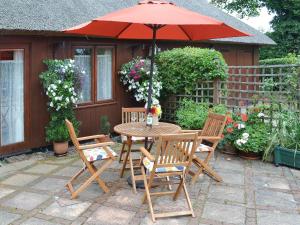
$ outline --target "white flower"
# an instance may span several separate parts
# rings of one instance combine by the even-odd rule
[[[58,84],[61,84],[63,82],[60,80],[58,80]]]
[[[240,139],[239,138],[236,142],[237,145],[241,146],[242,144]]]
[[[56,96],[56,93],[54,92],[51,93],[53,94],[51,95]]]
[[[68,97],[66,99],[67,104],[68,103],[70,102],[70,101]]]
[[[56,111],[59,111],[61,107],[62,106],[58,106],[56,109]]]
[[[50,102],[50,107],[53,107],[54,106],[53,102]]]
[[[248,139],[249,138],[249,134],[247,133],[243,133],[242,135],[243,139]]]
[[[240,123],[239,125],[238,123],[238,129],[242,129],[245,128],[245,125]]]
[[[246,144],[248,140],[246,139],[242,139],[240,140],[242,144]]]
[[[59,101],[59,97],[58,97],[53,98],[57,101],[58,99]]]
[[[260,118],[261,118],[265,117],[265,114],[261,112],[258,114],[259,119]]]

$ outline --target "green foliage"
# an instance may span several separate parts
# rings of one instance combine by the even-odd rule
[[[299,0],[212,0],[213,3],[222,8],[230,12],[237,12],[241,17],[250,16],[254,16],[258,15],[260,8],[264,6],[271,12],[275,14],[274,18],[271,22],[273,31],[266,34],[271,37],[277,44],[276,46],[266,46],[261,49],[260,53],[261,57],[259,58],[264,59],[278,57],[282,57],[290,53],[300,54],[300,4]]]
[[[159,75],[160,79],[163,84],[163,93],[165,96],[169,94],[184,93],[189,93],[194,89],[195,83],[199,80],[212,80],[217,78],[222,79],[226,79],[228,76],[228,68],[226,63],[221,53],[215,50],[190,47],[186,47],[184,48],[177,48],[159,53],[156,58],[156,63],[158,67]]]
[[[249,126],[247,126],[242,134],[238,136],[238,138],[234,143],[237,149],[241,151],[248,152],[256,152],[254,153],[264,152],[268,144],[269,140],[269,136],[267,126],[263,123],[256,123]],[[245,134],[249,134],[249,138],[245,139]],[[244,139],[246,143],[240,143],[239,140],[243,141]]]
[[[75,127],[77,134],[78,132],[78,128],[80,124],[76,118],[75,115],[74,111],[71,109],[66,109],[68,110],[64,110],[57,112],[52,112],[51,115],[50,121],[47,127],[46,128],[46,141],[50,142],[51,141],[59,142],[68,141],[69,139],[69,135],[68,130],[65,124],[65,119],[67,119],[73,123],[74,129]]]
[[[259,61],[260,65],[280,65],[291,64],[295,64],[299,63],[300,65],[300,55],[298,56],[295,54],[289,53],[287,56],[279,58],[270,58],[262,60]]]
[[[176,121],[182,128],[187,129],[202,129],[207,118],[209,111],[211,111],[215,113],[224,114],[228,111],[227,110],[226,106],[222,105],[217,105],[210,108],[208,103],[197,103],[191,100],[185,99],[180,102],[180,106],[176,112]]]
[[[108,119],[108,116],[101,116],[100,119],[100,129],[101,127],[100,131],[102,135],[103,134],[108,135],[110,131],[111,125]]]
[[[82,72],[74,65],[74,60],[67,59],[65,60],[45,60],[44,63],[48,66],[48,70],[39,75],[46,94],[49,100],[48,105],[48,109],[50,113],[50,121],[46,128],[46,139],[48,142],[53,141],[58,142],[67,141],[69,140],[69,136],[67,128],[65,124],[65,119],[67,119],[73,123],[76,133],[78,132],[79,123],[75,117],[74,108],[78,99],[78,94],[81,90],[81,84],[80,79]]]

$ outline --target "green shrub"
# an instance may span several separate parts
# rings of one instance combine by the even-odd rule
[[[295,64],[300,64],[300,56],[298,56],[295,54],[288,54],[287,56],[280,58],[276,58],[261,60],[259,61],[260,65],[278,65]]]
[[[191,100],[185,99],[181,101],[178,110],[176,110],[176,121],[182,128],[187,129],[202,129],[207,118],[209,111],[210,111],[221,114],[226,114],[227,110],[226,106],[222,105],[218,105],[214,106],[211,109],[208,103],[197,103]]]
[[[226,79],[228,76],[228,67],[221,53],[215,50],[211,49],[206,49],[190,47],[183,48],[177,48],[159,53],[156,58],[156,65],[157,63],[160,79],[163,83],[163,87],[162,94],[165,96],[169,94],[184,93],[189,93],[195,88],[195,83],[199,80],[212,80],[217,78],[222,79]]]

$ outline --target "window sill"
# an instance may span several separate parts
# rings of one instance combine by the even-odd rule
[[[75,110],[79,110],[83,109],[92,108],[104,106],[113,105],[117,104],[117,101],[113,100],[110,100],[106,101],[94,103],[90,103],[81,105],[78,105],[75,109]]]

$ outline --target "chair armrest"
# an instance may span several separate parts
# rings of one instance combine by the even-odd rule
[[[202,130],[182,130],[179,132],[186,133],[197,133],[201,134]]]
[[[223,139],[221,138],[223,137],[215,136],[198,136],[198,138],[196,139],[201,140],[211,140],[215,141]]]
[[[143,155],[147,157],[150,161],[155,161],[155,157],[150,154],[144,147],[141,147],[139,150],[141,151]]]
[[[99,147],[109,146],[114,145],[114,142],[103,142],[101,143],[92,144],[84,145],[79,146],[79,149],[82,150],[94,148]]]
[[[105,137],[105,135],[101,135],[103,134],[99,135],[95,135],[83,137],[77,138],[78,141],[82,141],[96,139]]]

